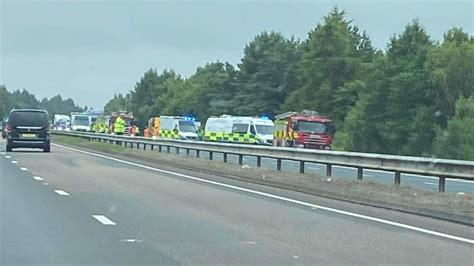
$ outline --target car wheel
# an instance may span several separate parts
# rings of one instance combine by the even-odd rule
[[[46,145],[43,149],[43,152],[50,152],[51,150],[51,148],[49,144],[47,147]]]

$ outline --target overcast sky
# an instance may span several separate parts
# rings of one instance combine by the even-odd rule
[[[106,101],[117,92],[125,93],[133,88],[145,71],[151,67],[161,71],[166,68],[172,68],[184,76],[190,76],[199,65],[218,60],[237,64],[242,56],[243,47],[257,34],[264,30],[274,30],[303,39],[307,34],[334,6],[347,11],[347,17],[362,29],[366,31],[377,48],[384,49],[390,37],[403,31],[405,25],[417,17],[434,40],[440,40],[444,32],[452,26],[461,26],[473,36],[473,5],[471,1],[421,1],[417,0],[393,1],[359,0],[345,1],[254,1],[246,0],[184,1],[123,1],[113,0],[91,1],[44,1],[0,0],[1,33],[0,82],[10,90],[25,88],[32,92],[39,98],[60,94],[64,97],[72,97],[78,104],[102,108]]]

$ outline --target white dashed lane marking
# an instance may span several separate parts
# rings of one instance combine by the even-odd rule
[[[43,181],[44,179],[38,176],[33,176],[32,178],[38,181]]]
[[[117,224],[105,216],[103,215],[92,215],[92,217],[104,225],[115,225]]]
[[[58,195],[65,196],[69,196],[70,194],[62,190],[54,190]]]
[[[21,167],[20,170],[24,171],[28,171],[28,169],[24,167]]]
[[[12,157],[10,156],[5,156],[6,159],[10,159]]]
[[[13,164],[17,164],[19,162],[12,160],[11,163]]]
[[[204,183],[211,184],[221,187],[228,188],[235,190],[249,193],[296,204],[302,206],[314,207],[326,211],[339,214],[366,220],[383,224],[397,227],[430,235],[458,241],[471,244],[474,244],[474,239],[467,238],[448,234],[423,228],[379,218],[361,214],[310,203],[294,199],[284,197],[264,192],[259,191],[236,186],[209,180],[188,175],[152,167],[119,159],[104,155],[86,151],[57,144],[53,144],[55,146],[100,158],[106,159],[128,165],[161,173],[180,177]],[[115,224],[107,218],[105,216],[99,215],[100,216]],[[99,219],[93,216],[97,220]]]

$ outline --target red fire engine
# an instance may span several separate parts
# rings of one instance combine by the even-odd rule
[[[275,140],[274,142],[276,146],[291,147],[297,147],[315,149],[331,149],[332,139],[332,135],[334,131],[334,127],[332,126],[331,121],[327,116],[321,116],[318,112],[305,110],[300,112],[289,112],[275,116],[275,127],[274,134]]]

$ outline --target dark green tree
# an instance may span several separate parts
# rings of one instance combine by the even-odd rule
[[[445,129],[438,128],[436,134],[436,138],[434,142],[434,151],[436,156],[442,158],[447,158],[469,160],[474,161],[474,97],[468,98],[460,98],[456,103],[456,109],[455,114],[448,122],[447,128]]]
[[[429,73],[425,67],[428,52],[434,45],[419,22],[415,20],[406,27],[403,33],[392,38],[389,44],[386,56],[377,60],[371,68],[368,75],[366,89],[361,95],[355,107],[351,109],[346,119],[343,130],[336,137],[336,146],[346,149],[370,152],[415,155],[429,155],[431,143],[434,137],[434,125],[436,118],[436,91],[431,84]]]
[[[125,111],[126,111],[127,108],[126,97],[125,97],[120,93],[118,94],[114,94],[114,97],[108,101],[104,107],[104,112],[107,114],[111,114],[112,112]]]
[[[298,80],[300,85],[297,90],[293,91],[286,100],[285,105],[286,110],[312,109],[331,116],[338,126],[342,124],[348,109],[354,105],[358,97],[359,91],[365,87],[363,76],[369,63],[373,60],[375,50],[365,32],[361,32],[345,18],[345,12],[335,8],[315,29],[310,32],[308,38],[302,45],[302,52],[301,59],[298,65]]]
[[[272,115],[281,112],[281,105],[284,101],[286,96],[290,93],[297,87],[296,68],[296,64],[299,59],[299,43],[292,38],[287,40],[282,34],[275,32],[262,32],[253,39],[244,49],[244,56],[238,65],[239,69],[237,83],[237,91],[233,103],[234,110],[237,114],[256,115],[264,112]]]

